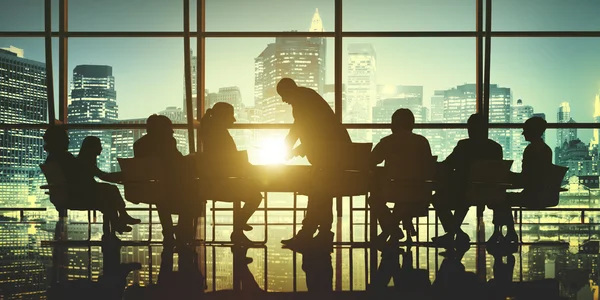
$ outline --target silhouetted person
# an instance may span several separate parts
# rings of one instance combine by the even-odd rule
[[[477,275],[472,272],[467,272],[464,265],[461,261],[468,248],[456,252],[450,251],[444,258],[436,274],[436,278],[432,285],[434,299],[482,299],[482,285],[478,281]]]
[[[398,199],[390,199],[388,193],[390,180],[395,180],[399,184],[403,184],[407,187],[411,184],[406,184],[417,178],[425,180],[428,174],[431,175],[431,171],[424,170],[425,166],[432,165],[433,160],[429,143],[425,137],[412,132],[414,125],[414,114],[408,109],[398,109],[392,116],[392,134],[383,138],[372,151],[370,160],[373,167],[385,161],[385,176],[378,184],[382,185],[375,189],[369,198],[369,203],[373,213],[379,220],[382,232],[377,238],[378,244],[385,243],[390,237],[390,242],[397,242],[405,236],[398,226],[401,220],[409,237],[417,234],[412,222],[413,217],[427,214],[429,202],[418,203],[418,202],[411,203],[409,199],[403,199],[402,204],[397,203]],[[396,201],[393,216],[387,206],[386,202]]]
[[[46,159],[46,163],[57,163],[66,178],[67,189],[69,194],[68,199],[72,201],[79,201],[79,203],[72,202],[67,206],[88,207],[91,209],[98,209],[103,213],[105,220],[104,224],[105,234],[110,234],[115,231],[122,233],[131,231],[131,227],[127,224],[137,224],[141,220],[130,217],[125,210],[125,204],[120,192],[117,187],[109,184],[96,182],[94,176],[101,174],[94,170],[98,168],[94,165],[90,165],[91,159],[85,161],[76,159],[72,154],[68,152],[69,138],[66,129],[61,126],[54,126],[47,129],[44,135],[44,148],[48,155]],[[84,148],[84,154],[89,151]]]
[[[235,161],[235,156],[238,152],[235,142],[230,134],[228,130],[236,120],[234,116],[234,109],[231,104],[223,102],[217,102],[212,109],[207,110],[201,122],[201,136],[203,147],[203,154],[210,160],[216,163],[217,167],[221,165],[224,166],[228,164],[250,164],[247,162],[241,162]],[[259,190],[248,181],[244,181],[240,187],[239,182],[234,186],[228,186],[225,184],[219,192],[223,196],[217,200],[226,201],[244,201],[245,203],[238,215],[234,215],[234,227],[231,236],[231,241],[246,242],[251,242],[242,231],[253,229],[247,222],[257,209],[262,200],[262,196]],[[240,169],[245,166],[239,166]]]
[[[444,167],[451,170],[450,178],[442,178],[442,181],[446,181],[442,189],[437,189],[433,203],[446,234],[432,239],[436,243],[443,245],[451,245],[455,239],[458,244],[467,244],[470,240],[469,236],[461,229],[461,225],[469,209],[469,205],[466,201],[466,191],[468,183],[470,167],[473,162],[479,160],[502,160],[503,156],[502,147],[496,142],[487,138],[487,132],[483,115],[479,114],[472,114],[468,120],[468,132],[469,138],[460,140],[452,152],[443,163]],[[452,214],[451,209],[456,211]]]
[[[169,199],[164,199],[164,202],[156,204],[163,232],[163,242],[167,245],[172,245],[174,241],[174,228],[171,213],[180,213],[168,205],[169,201],[177,203],[180,201],[172,201],[173,199],[180,200],[182,190],[180,186],[182,173],[179,167],[181,166],[183,156],[177,148],[177,143],[173,135],[172,123],[166,116],[158,115],[151,115],[147,120],[146,124],[147,128],[147,134],[143,136],[134,143],[134,156],[137,158],[153,158],[161,161],[165,169],[168,194],[173,198]],[[180,214],[178,225],[187,226],[192,226],[192,220],[185,214]],[[182,206],[181,211],[185,210]],[[192,201],[195,199],[188,199]]]
[[[282,101],[292,106],[294,122],[285,140],[288,148],[292,149],[299,139],[301,144],[291,151],[291,156],[305,156],[314,168],[323,169],[331,158],[341,155],[333,147],[340,147],[351,144],[350,136],[327,102],[314,90],[304,87],[298,87],[291,78],[282,78],[277,86],[277,92],[282,97]],[[295,236],[287,240],[282,240],[283,244],[289,247],[294,247],[311,241],[318,228],[319,232],[315,238],[316,243],[323,242],[329,244],[333,241],[332,222],[333,222],[332,203],[333,197],[326,195],[319,195],[313,194],[308,196],[308,205],[302,228]]]
[[[552,152],[549,146],[543,141],[542,136],[546,129],[547,124],[545,120],[539,117],[533,117],[525,121],[522,134],[526,141],[530,142],[523,152],[522,167],[522,173],[518,174],[512,173],[515,188],[523,187],[523,191],[519,193],[508,193],[508,197],[506,205],[496,205],[494,208],[494,216],[493,220],[494,226],[494,231],[489,241],[492,242],[499,242],[503,240],[513,243],[518,241],[518,236],[516,232],[510,206],[513,204],[523,205],[531,198],[535,199],[531,187],[536,185],[542,176],[540,175],[548,170],[548,167],[552,165]],[[502,237],[501,230],[502,226],[507,226],[507,231],[506,236]]]

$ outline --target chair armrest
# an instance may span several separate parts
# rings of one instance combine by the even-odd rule
[[[47,185],[42,185],[41,184],[40,189],[48,189],[62,187],[66,186],[66,184],[62,184],[58,185],[54,184],[45,184]]]

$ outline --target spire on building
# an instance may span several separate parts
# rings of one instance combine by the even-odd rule
[[[323,32],[325,31],[323,25],[319,12],[317,7],[316,10],[313,16],[310,29],[309,31],[312,32]]]

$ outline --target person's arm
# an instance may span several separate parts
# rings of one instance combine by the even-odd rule
[[[452,168],[454,168],[458,162],[460,154],[462,148],[461,145],[461,141],[459,141],[451,153],[443,162],[446,165]]]
[[[386,152],[385,147],[386,149],[386,143],[384,139],[382,139],[374,148],[371,153],[369,160],[370,160],[370,166],[374,168],[385,160],[385,156]]]
[[[298,125],[295,121],[294,123],[290,129],[290,130],[284,141],[288,158],[289,159],[290,159],[296,156],[301,156],[305,155],[305,149],[300,144],[298,147],[294,148],[294,146],[298,140],[299,138],[299,127]]]
[[[118,172],[110,173],[104,172],[100,170],[99,171],[101,172],[97,177],[104,181],[114,183],[122,183],[123,179],[122,172]]]

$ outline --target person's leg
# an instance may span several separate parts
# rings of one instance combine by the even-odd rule
[[[431,239],[435,241],[438,240],[454,240],[454,236],[456,232],[455,220],[454,216],[451,210],[448,205],[438,202],[433,202],[433,205],[436,212],[438,218],[446,234],[438,237],[434,237]]]
[[[312,239],[319,226],[319,211],[319,200],[312,196],[308,196],[308,200],[306,214],[302,222],[302,227],[295,236],[289,239],[280,241],[284,244],[290,245],[299,241],[303,242],[307,242]]]
[[[174,235],[174,230],[172,217],[171,212],[167,210],[161,204],[155,204],[158,212],[159,218],[161,224],[163,237],[163,241],[164,245],[172,246],[175,240]]]
[[[248,221],[256,211],[260,205],[262,201],[262,194],[259,192],[253,192],[245,201],[240,214],[239,218],[239,222],[243,230],[247,225]]]
[[[402,239],[404,235],[398,226],[399,222],[395,220],[395,219],[384,199],[376,195],[369,197],[368,202],[369,205],[374,218],[378,219],[382,232],[377,238],[378,242],[384,242],[389,237],[390,237],[396,240]]]

